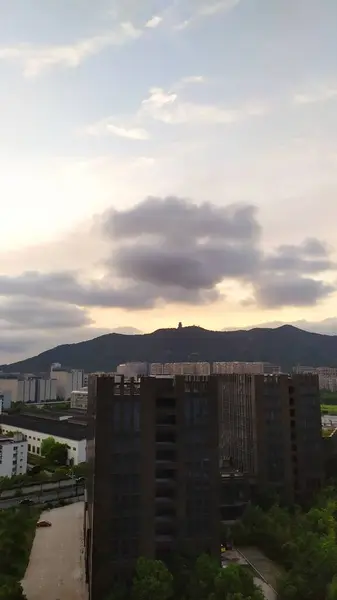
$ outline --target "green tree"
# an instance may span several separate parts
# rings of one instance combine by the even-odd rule
[[[215,590],[211,600],[221,600],[233,597],[234,599],[236,594],[242,594],[243,598],[247,599],[249,598],[253,598],[257,600],[263,600],[263,595],[261,591],[256,588],[252,574],[245,568],[235,564],[230,564],[229,566],[221,570],[217,576],[214,584]]]
[[[137,562],[136,571],[132,586],[132,596],[133,600],[167,600],[173,597],[173,577],[162,561],[154,560],[150,560],[143,557],[140,557]]]
[[[212,557],[207,554],[202,554],[197,560],[193,572],[192,572],[187,595],[190,600],[205,600],[214,592],[215,580],[221,571],[221,569],[217,561]]]
[[[334,576],[329,586],[328,585],[328,590],[326,600],[337,600],[337,576]]]
[[[0,600],[26,600],[26,597],[23,591],[22,587],[20,583],[14,580],[9,580],[5,582],[0,582]]]
[[[63,444],[55,441],[54,437],[49,437],[42,441],[41,448],[41,455],[45,457],[46,461],[49,465],[63,466],[67,464],[68,456],[68,448],[67,444]]]

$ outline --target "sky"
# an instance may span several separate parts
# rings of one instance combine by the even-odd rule
[[[59,344],[86,340],[107,332],[149,332],[159,328],[194,324],[217,330],[289,323],[314,331],[337,334],[337,243],[335,233],[337,218],[337,4],[335,0],[75,0],[0,0],[0,196],[1,200],[0,273],[0,363],[13,362]]]

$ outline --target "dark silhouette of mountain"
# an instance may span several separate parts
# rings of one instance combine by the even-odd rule
[[[297,364],[313,366],[335,366],[337,362],[337,337],[307,332],[287,325],[274,329],[257,328],[252,330],[228,331],[210,331],[197,326],[174,329],[161,329],[149,334],[135,335],[125,335],[113,333],[101,336],[92,340],[74,344],[61,345],[41,353],[37,356],[9,365],[2,365],[2,370],[9,372],[44,372],[49,371],[51,363],[58,362],[65,366],[73,368],[83,368],[86,372],[99,371],[113,371],[119,363],[130,361],[163,362],[175,362],[192,360],[209,361],[268,361],[287,369]]]

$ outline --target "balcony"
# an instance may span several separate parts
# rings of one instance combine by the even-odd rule
[[[174,536],[172,535],[162,535],[158,534],[157,536],[156,534],[155,541],[156,545],[171,545],[174,541]]]
[[[168,507],[166,506],[173,507],[171,506],[175,504],[175,495],[174,494],[170,495],[162,495],[160,496],[156,495],[155,500],[156,507]],[[156,508],[156,513],[158,510],[158,508]]]

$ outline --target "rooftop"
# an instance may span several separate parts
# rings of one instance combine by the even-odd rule
[[[24,442],[23,438],[19,440],[12,437],[1,436],[0,434],[0,445],[9,444],[14,444],[21,443],[23,440]]]
[[[84,422],[83,424],[78,421],[74,423],[67,421],[61,421],[52,419],[37,417],[35,415],[15,414],[0,414],[0,425],[3,424],[14,428],[25,429],[53,436],[62,437],[66,439],[74,440],[78,441],[86,438],[86,428]]]

